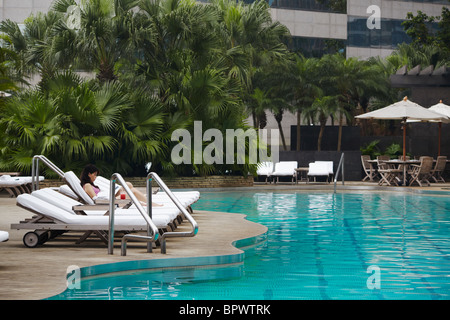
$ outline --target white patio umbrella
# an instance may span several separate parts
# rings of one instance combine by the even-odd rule
[[[421,106],[409,100],[405,97],[404,99],[400,101],[383,108],[357,116],[354,118],[363,119],[367,119],[402,120],[403,126],[403,160],[406,156],[406,120],[426,121],[437,120],[446,121],[450,120],[450,118],[442,114],[432,111]]]
[[[442,100],[440,100],[440,102],[430,107],[429,110],[442,114],[446,116],[450,119],[450,106],[447,105],[442,102]],[[439,141],[438,152],[438,156],[440,156],[441,146],[441,132],[442,122],[446,122],[448,123],[450,121],[439,121]]]

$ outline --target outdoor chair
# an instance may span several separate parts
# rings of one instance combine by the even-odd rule
[[[279,182],[279,177],[283,176],[290,177],[291,177],[292,184],[296,178],[296,173],[297,173],[295,169],[299,166],[297,161],[281,161],[276,163],[275,164],[274,170],[271,176],[273,177],[277,177],[276,182]]]
[[[377,158],[378,172],[380,176],[380,180],[378,184],[381,185],[385,184],[389,186],[393,184],[398,185],[398,181],[400,181],[399,177],[403,172],[403,170],[395,167],[394,165],[390,165],[384,162],[390,160],[389,156],[383,155],[385,156],[378,156]]]
[[[445,183],[445,179],[442,177],[442,173],[444,172],[446,166],[447,160],[447,156],[438,156],[434,167],[431,172],[431,176],[430,176],[437,184],[437,182],[441,182]]]
[[[418,165],[411,165],[411,168],[409,172],[410,176],[411,176],[409,184],[410,186],[415,182],[416,182],[422,187],[425,182],[428,187],[430,185],[430,181],[428,179],[431,175],[431,171],[433,167],[433,161],[432,157],[424,156],[420,158],[420,164]]]
[[[308,177],[307,183],[309,183],[309,178],[312,177],[314,178],[314,182],[316,182],[316,178],[319,177],[325,177],[328,184],[328,179],[330,175],[329,172],[329,168],[327,164],[323,162],[312,162],[314,163],[309,163],[309,170],[307,175]]]
[[[370,155],[361,155],[361,160],[363,169],[366,175],[363,179],[362,181],[369,179],[369,181],[373,181],[376,178],[377,174],[376,170],[373,167],[368,161],[372,160],[371,159]]]
[[[16,176],[12,177],[12,176],[6,174],[0,175],[0,190],[3,189],[7,191],[11,197],[16,197],[21,194],[26,193],[31,193],[31,188],[32,178],[28,176],[20,176],[22,177]],[[38,181],[43,181],[45,177],[40,176]]]
[[[267,184],[270,177],[273,172],[274,168],[274,166],[273,162],[263,162],[259,164],[257,170],[257,176],[264,176],[265,178],[265,183]]]
[[[73,198],[87,205],[103,204],[109,200],[109,189],[110,187],[109,182],[106,178],[98,176],[96,182],[102,190],[103,188],[107,189],[106,191],[101,191],[102,196],[100,198],[93,200],[85,191],[81,186],[79,178],[71,171],[69,171],[64,173],[64,179],[67,183],[67,185],[62,185],[59,189],[60,192]],[[200,193],[197,191],[180,191],[176,192],[172,192],[180,202],[186,208],[190,206],[200,198]],[[154,202],[161,203],[165,205],[172,205],[173,203],[165,192],[158,192],[152,195],[152,199]],[[124,202],[129,203],[129,200],[125,201],[121,201],[117,200],[116,202]],[[116,187],[116,195],[117,193],[117,186]]]
[[[66,211],[71,214],[87,215],[92,216],[105,215],[109,215],[109,205],[102,206],[93,206],[85,205],[54,190],[49,188],[46,188],[34,191],[30,194],[48,203]],[[172,230],[176,228],[178,215],[180,214],[180,210],[172,206],[163,207],[153,208],[152,217],[157,225],[165,224],[168,220],[168,225]],[[119,209],[115,210],[115,215],[140,215],[140,212],[135,208],[130,208],[126,209]],[[160,232],[167,231],[167,228]]]
[[[78,239],[77,244],[85,239],[86,232],[93,232],[102,240],[107,243],[105,230],[109,230],[109,216],[101,215],[96,215],[92,216],[72,214],[63,209],[57,207],[30,194],[22,194],[17,197],[17,205],[36,214],[31,219],[27,219],[17,224],[12,224],[11,229],[33,229],[36,231],[25,233],[23,240],[24,244],[28,247],[34,247],[45,242],[50,238],[48,234],[50,231],[67,232],[72,231],[76,232],[85,231],[85,233]],[[126,215],[124,214],[115,216],[114,223],[114,230],[127,232],[138,231],[147,231],[148,225],[142,215]],[[165,219],[156,217],[150,221],[154,224],[154,228],[161,228],[166,226],[169,222],[168,218]]]
[[[64,179],[69,185],[63,185],[58,189],[61,193],[81,202],[85,206],[91,206],[91,210],[95,210],[95,207],[102,209],[109,204],[109,191],[103,191],[98,195],[103,194],[103,196],[94,200],[89,196],[81,186],[79,178],[71,171],[64,173]],[[192,206],[200,197],[200,193],[197,191],[179,191],[177,192],[172,192],[181,204],[188,212],[193,213]],[[181,211],[179,211],[175,204],[165,192],[159,192],[152,195],[152,202],[161,204],[163,208],[168,208],[176,209],[179,214],[176,219],[180,224],[185,218]],[[115,203],[123,209],[136,209],[136,206],[129,200],[116,199]],[[102,177],[102,178],[97,177],[99,180],[99,187],[109,190],[110,186],[107,179]],[[151,211],[155,211],[155,206]],[[79,210],[83,210],[83,208],[79,208]]]
[[[330,181],[331,181],[334,175],[333,161],[315,161],[315,163],[319,163],[324,165],[327,169],[329,174]]]

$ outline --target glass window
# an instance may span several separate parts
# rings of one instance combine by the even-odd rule
[[[293,9],[312,11],[330,12],[339,13],[346,13],[347,4],[347,0],[292,0],[266,0],[272,8]],[[250,3],[254,2],[254,0],[242,0],[246,3]]]
[[[349,16],[347,25],[348,31],[348,45],[355,47],[368,47],[394,49],[399,44],[404,42],[409,44],[411,41],[410,37],[406,34],[402,25],[403,20],[385,19],[381,19],[381,29],[369,29],[367,26],[367,18],[355,17]]]
[[[306,57],[320,57],[328,53],[345,52],[346,44],[344,40],[332,39],[317,38],[301,37],[292,37],[287,44],[290,50],[301,53]]]

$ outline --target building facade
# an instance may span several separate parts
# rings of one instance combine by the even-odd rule
[[[431,16],[440,16],[444,5],[450,8],[450,2],[443,0],[347,0],[345,5],[341,8],[333,8],[327,5],[315,6],[310,3],[317,1],[273,0],[271,7],[273,18],[288,27],[294,39],[294,48],[302,49],[301,43],[309,44],[308,48],[313,56],[317,52],[326,51],[325,44],[327,40],[342,41],[347,57],[358,57],[364,59],[373,56],[387,56],[394,50],[399,43],[410,41],[401,24],[405,19],[408,12],[415,14],[419,11]],[[327,1],[318,1],[324,3]]]
[[[326,52],[330,39],[337,46],[346,51],[347,57],[358,57],[363,59],[373,56],[388,56],[400,42],[408,42],[409,38],[405,33],[401,24],[405,19],[408,12],[416,13],[420,11],[432,16],[439,16],[444,5],[450,7],[450,2],[446,0],[343,0],[339,1],[319,0],[267,0],[270,5],[273,19],[280,22],[288,27],[293,37],[291,47],[295,50],[299,50],[308,55],[319,56]],[[10,19],[19,23],[24,21],[31,13],[46,12],[54,0],[0,0],[0,20]],[[245,0],[246,3],[254,0]]]

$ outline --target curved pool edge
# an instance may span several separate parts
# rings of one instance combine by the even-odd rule
[[[212,256],[182,257],[176,258],[163,258],[138,260],[122,261],[84,267],[80,269],[81,280],[85,278],[103,275],[111,273],[139,271],[150,269],[169,268],[204,266],[210,266],[231,264],[242,263],[245,258],[245,252],[241,250],[241,252],[232,254]],[[266,240],[268,234],[266,230],[263,234],[233,241],[232,245],[239,249],[257,245]]]
[[[247,220],[247,215],[241,213],[209,212],[211,211],[195,210],[199,213],[209,213],[233,215],[239,216],[246,223],[260,226],[261,232],[258,234],[238,239],[229,240],[230,245],[239,250],[235,253],[219,255],[210,255],[181,257],[159,258],[132,260],[92,265],[79,268],[80,281],[86,280],[91,277],[97,277],[115,273],[132,272],[169,268],[209,267],[230,265],[243,263],[245,258],[245,251],[241,250],[247,248],[256,246],[265,241],[268,235],[268,228],[258,223]],[[46,297],[43,300],[51,299],[70,289],[66,288],[57,294]],[[70,274],[68,272],[66,279]]]

